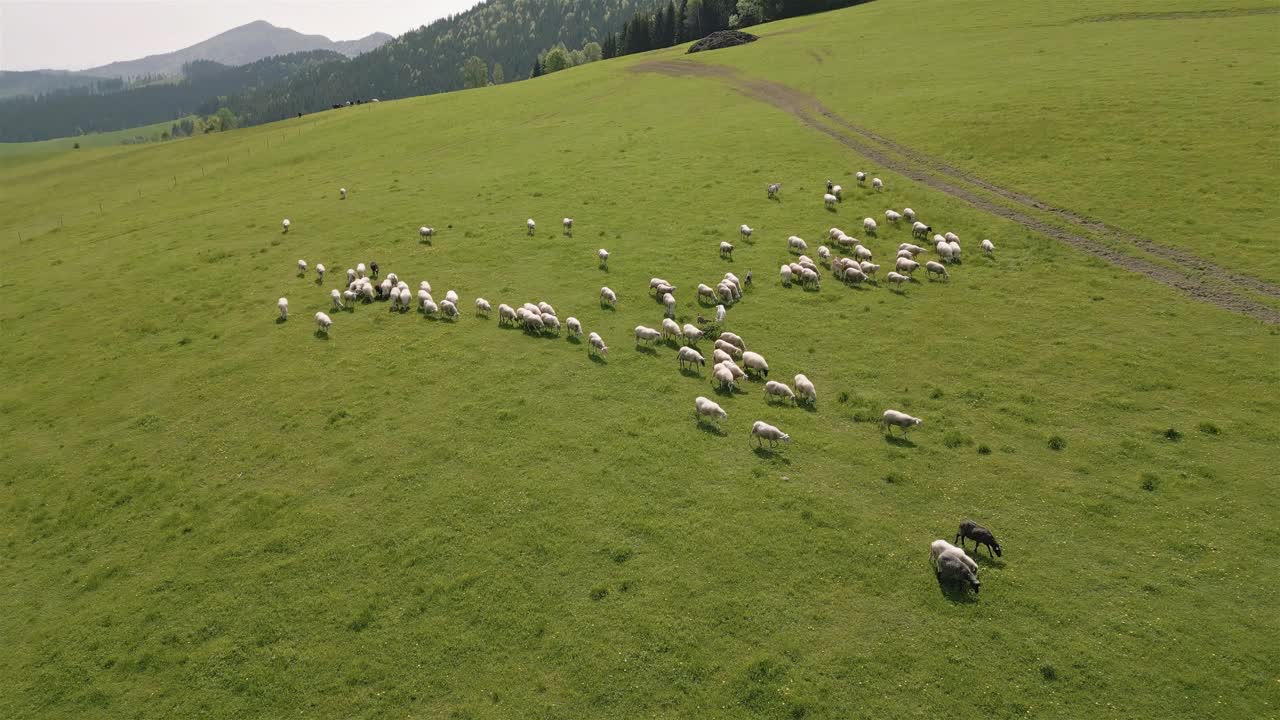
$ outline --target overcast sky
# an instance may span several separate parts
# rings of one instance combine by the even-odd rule
[[[351,40],[379,31],[397,36],[440,17],[465,10],[481,0],[30,0],[0,0],[0,70],[81,69],[180,49],[247,22],[262,20],[307,34],[322,34],[333,40]]]

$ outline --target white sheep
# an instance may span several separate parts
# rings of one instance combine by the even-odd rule
[[[960,238],[955,233],[948,231],[942,236],[948,243],[953,242],[958,242]]]
[[[872,179],[872,185],[873,189],[879,191],[883,189],[884,185],[883,181],[880,178],[876,177]]]
[[[320,263],[316,263],[315,269],[317,276],[318,282],[323,282],[324,275],[326,271],[326,269],[324,265]]]
[[[746,349],[745,343],[741,337],[733,332],[724,331],[719,334],[718,339],[733,345],[743,351],[747,350]]]
[[[742,379],[747,377],[746,373],[731,359],[727,360],[723,360],[717,364],[729,370],[736,381],[738,379]]]
[[[340,199],[345,200],[347,196],[347,189],[344,187],[339,189]]]
[[[491,306],[488,300],[481,297],[475,300],[476,315],[483,315],[487,316],[491,310]]]
[[[655,277],[650,279],[649,287],[652,289],[659,287],[659,286],[670,285],[670,283],[664,279]]]
[[[343,308],[342,295],[340,291],[336,289],[331,289],[330,296],[335,310],[341,309]]]
[[[597,333],[593,332],[589,334],[588,341],[593,352],[600,355],[607,355],[608,349],[600,336]]]
[[[439,304],[439,309],[444,316],[451,318],[457,318],[460,314],[455,302],[446,299]]]
[[[859,263],[859,267],[864,275],[873,277],[880,271],[880,265],[867,261],[863,261]]]
[[[837,202],[838,202],[838,198],[834,195],[830,193],[823,194],[823,199],[825,207],[829,209],[834,209]]]
[[[861,171],[857,171],[855,175],[857,182],[861,184],[865,182],[866,174]]]
[[[988,255],[992,255],[996,248],[990,239],[983,239],[980,245],[983,252]]]
[[[718,339],[714,341],[713,347],[726,353],[735,358],[741,357],[745,349],[737,346],[722,339]]]
[[[721,241],[719,245],[719,251],[721,256],[726,256],[732,258],[732,254],[734,249],[734,245],[726,241]]]
[[[308,267],[308,265],[306,261],[302,259],[297,260],[297,266],[300,277],[306,274]]]
[[[558,334],[560,330],[561,325],[558,319],[555,315],[547,314],[542,314],[541,318],[544,328]]]
[[[435,232],[434,228],[427,226],[421,226],[419,230],[420,237],[425,241],[430,242],[430,239],[434,236]]]
[[[566,325],[569,335],[576,337],[580,337],[582,333],[582,327],[580,321],[575,317],[569,316],[566,321]]]
[[[900,273],[904,273],[910,276],[920,266],[918,262],[905,258],[897,258],[895,265],[895,269]]]
[[[432,292],[432,288],[430,284],[427,280],[420,281],[419,287],[421,290],[425,290],[428,292]]]
[[[808,250],[807,243],[801,238],[792,234],[787,240],[789,249],[795,251],[802,253]]]
[[[331,318],[323,312],[317,312],[314,317],[319,330],[327,334],[332,323]]]
[[[727,419],[727,414],[720,405],[703,396],[699,396],[695,398],[695,412],[699,419],[703,417],[708,417],[715,420]]]
[[[842,186],[837,184],[832,186],[831,190],[831,194],[835,196],[838,201],[842,201]]]
[[[815,385],[803,374],[797,374],[794,378],[795,388],[797,393],[812,405],[816,405],[817,398]]]
[[[422,302],[422,310],[425,315],[430,316],[434,316],[441,308],[431,299],[427,299]]]
[[[931,563],[935,571],[935,576],[939,582],[957,582],[961,584],[967,589],[972,589],[975,593],[979,593],[981,584],[977,576],[977,564],[960,548],[954,546],[944,540],[939,539],[931,543],[930,554]]]
[[[831,253],[829,248],[824,245],[820,245],[817,250],[818,255],[820,260],[828,264],[830,263]]]
[[[366,281],[361,283],[360,283],[358,291],[363,298],[367,301],[372,302],[374,298],[374,290],[371,282]]]
[[[396,286],[400,286],[400,280],[396,273],[390,271],[385,277],[385,279],[390,281],[392,285]],[[376,275],[376,269],[375,271],[375,277]]]
[[[909,222],[915,223],[917,217],[915,212],[912,208],[906,207],[902,212],[902,216]]]
[[[288,299],[282,296],[278,301],[277,305],[281,320],[287,320],[288,316]]]
[[[928,261],[925,263],[926,275],[929,276],[936,274],[943,278],[949,280],[949,273],[944,265],[935,261]]]
[[[959,262],[961,259],[961,247],[959,241],[950,241],[948,244],[955,262]]]
[[[681,327],[681,334],[684,342],[691,344],[695,344],[703,337],[704,333],[694,325],[686,323]]]
[[[903,216],[895,210],[889,209],[884,212],[887,221],[895,225],[896,226],[901,220]]]
[[[792,281],[793,275],[792,271],[789,265],[780,265],[780,278],[783,285],[790,285]]]
[[[573,218],[565,217],[562,221],[563,228],[566,235],[572,236],[572,230],[574,221]]]
[[[953,250],[949,244],[943,240],[938,240],[935,247],[938,255],[943,259],[950,262],[953,258],[954,254]]]
[[[674,318],[677,302],[672,293],[665,293],[662,297],[662,303],[664,306],[665,317]]]
[[[713,349],[712,356],[713,364],[718,365],[726,361],[732,361],[733,359],[729,353],[717,347]]]
[[[379,298],[389,298],[393,286],[389,278],[384,278],[382,282],[377,286]]]
[[[907,276],[892,271],[886,274],[886,278],[889,282],[899,286],[899,287],[908,280]]]
[[[892,434],[892,427],[896,426],[902,429],[904,436],[911,427],[922,425],[922,420],[896,410],[890,409],[884,412],[882,416],[881,426],[890,434]]]
[[[877,228],[877,223],[873,218],[867,217],[863,221],[864,232],[868,235],[876,236]]]
[[[510,306],[504,303],[500,303],[498,307],[499,325],[503,325],[514,322],[517,317],[515,310]]]
[[[703,283],[699,283],[697,287],[697,296],[700,301],[704,297],[714,301],[716,295],[715,290]]]
[[[350,290],[342,291],[342,297],[345,302],[349,305],[353,305],[358,298],[358,294],[354,291]]]
[[[776,183],[771,183],[767,185],[768,198],[772,199],[776,197],[780,192],[782,185],[781,181]]]
[[[768,364],[763,356],[750,350],[742,353],[743,364],[748,371],[752,371],[765,377],[768,377],[769,368]]]
[[[346,272],[348,287],[357,279],[355,270],[349,267]]]
[[[910,243],[903,243],[899,245],[899,251],[906,251],[913,257],[925,251],[924,248]]]
[[[641,325],[634,327],[634,332],[637,344],[643,341],[656,342],[662,337],[662,333],[658,330]]]
[[[713,367],[712,372],[712,380],[719,388],[731,391],[737,387],[733,373],[722,364]]]
[[[753,232],[752,228],[745,224],[741,224],[739,228],[740,235],[745,239],[749,239]]]
[[[527,227],[527,232],[529,236],[534,236],[536,229],[536,224],[533,218],[529,218],[526,223]]]
[[[862,271],[860,266],[855,264],[845,266],[843,274],[843,280],[848,284],[859,284],[867,279],[866,274]]]
[[[420,310],[424,308],[427,301],[434,301],[431,295],[427,290],[419,289],[417,293],[418,305]]]
[[[599,266],[607,269],[608,265],[609,255],[610,255],[607,249],[601,248],[597,252]]]
[[[678,349],[677,354],[678,363],[682,369],[686,363],[695,366],[705,366],[705,359],[698,351],[691,347],[683,346]]]
[[[364,263],[358,263],[356,270],[357,276],[360,278],[364,278],[368,272]]]
[[[282,233],[286,233],[289,231],[291,224],[290,220],[286,218],[282,222]]]
[[[815,288],[820,288],[820,275],[816,270],[809,267],[803,267],[801,274],[801,281],[802,285],[811,286]]]
[[[775,447],[779,441],[787,443],[791,443],[791,437],[786,433],[774,426],[761,421],[756,421],[752,426],[751,431],[751,435],[757,439],[759,445],[762,446],[764,440],[768,440],[770,447]]]
[[[674,319],[668,318],[663,318],[662,323],[662,329],[661,333],[663,337],[673,337],[677,339],[681,337],[681,330],[679,325]]]
[[[725,322],[726,314],[726,310],[724,304],[717,304],[716,309],[715,322],[720,324]]]
[[[856,247],[854,255],[859,261],[866,260],[870,260],[874,257],[872,251],[866,247],[860,245]]]
[[[789,399],[794,403],[795,399],[795,395],[791,388],[784,383],[772,380],[766,382],[764,390],[765,394],[777,396]]]
[[[912,234],[914,238],[919,238],[923,239],[927,237],[928,233],[932,230],[931,226],[925,224],[919,221],[914,221],[912,225]]]
[[[553,306],[545,302],[541,301],[537,303],[537,307],[540,313],[545,314],[549,314],[554,316],[558,316],[558,314]]]

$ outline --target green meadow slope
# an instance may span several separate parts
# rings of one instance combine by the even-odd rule
[[[1267,717],[1276,714],[1279,356],[1277,266],[1259,229],[1275,223],[1275,76],[1277,16],[1263,5],[1201,15],[1159,15],[1204,8],[1197,3],[1089,2],[1054,11],[1005,0],[967,4],[881,0],[866,6],[764,26],[752,45],[688,58],[677,49],[597,63],[523,83],[354,108],[176,143],[0,159],[1,336],[6,340],[0,401],[0,715],[7,717],[939,717]],[[776,273],[792,233],[816,245],[833,224],[861,237],[860,219],[907,206],[966,244],[951,281],[843,288],[826,273],[820,291],[781,287]],[[636,348],[631,328],[659,325],[662,307],[644,292],[654,274],[676,283],[681,323],[708,314],[692,291],[730,271],[756,279],[726,320],[785,382],[803,371],[819,389],[816,410],[766,403],[760,382],[717,396],[705,372],[679,372],[671,345]],[[310,322],[346,268],[374,259],[407,281],[460,292],[464,316],[452,324],[372,304],[337,313],[327,339]],[[982,594],[965,596],[937,585],[926,548],[968,516],[996,530],[1005,555],[981,560]],[[610,343],[600,361],[566,336],[536,338],[471,314],[474,297],[513,304],[544,299]],[[926,419],[908,440],[886,440],[874,420],[888,406]],[[757,418],[782,426],[796,441],[778,452],[750,447],[747,430]],[[886,267],[910,230],[883,225],[866,243]],[[717,431],[692,419],[693,397],[713,396],[730,414]],[[845,184],[846,200],[832,213],[819,200],[826,177]],[[298,258],[330,268],[325,283],[295,274]],[[854,184],[857,169],[885,178],[883,194]],[[616,310],[598,306],[600,285],[619,292]],[[716,256],[721,239],[738,243],[732,262]],[[276,323],[277,297],[290,298],[290,320]],[[784,182],[781,202],[765,199],[766,182]],[[433,245],[417,242],[422,224],[439,229]],[[1000,248],[991,259],[976,250],[985,236]],[[598,247],[612,252],[608,271],[596,267]]]

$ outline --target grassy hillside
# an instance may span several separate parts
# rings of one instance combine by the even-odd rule
[[[1057,118],[1076,92],[1029,76],[1065,76],[1084,89],[1108,85],[1147,113],[1132,126],[1183,133],[1169,88],[1129,72],[1163,53],[1176,70],[1182,49],[1165,32],[1233,61],[1187,68],[1184,85],[1205,92],[1275,58],[1273,45],[1246,40],[1278,23],[1274,14],[1073,24],[1008,3],[881,2],[761,28],[762,42],[686,60],[675,50],[585,66],[520,84],[360,107],[172,144],[0,160],[0,255],[5,261],[0,331],[7,342],[0,393],[0,638],[0,713],[7,717],[939,717],[1267,717],[1275,714],[1277,463],[1280,372],[1270,265],[1243,240],[1245,222],[1217,224],[1214,236],[1169,233],[1236,203],[1265,215],[1277,187],[1242,147],[1269,147],[1267,99],[1234,99],[1237,133],[1204,133],[1192,152],[1143,136],[1118,171],[1093,160],[1066,174],[1036,154],[1008,152],[1010,135]],[[679,285],[681,322],[706,314],[691,290],[729,270],[756,280],[726,324],[768,359],[777,380],[807,373],[821,396],[816,411],[765,402],[759,382],[729,397],[676,367],[673,347],[635,348],[631,328],[661,322],[646,281],[659,274]],[[833,224],[858,233],[862,217],[907,205],[966,244],[951,281],[844,289],[827,274],[818,292],[778,284],[788,234],[816,242]],[[391,313],[380,303],[337,314],[327,340],[310,323],[345,268],[374,259],[409,282],[459,291],[465,313],[454,323]],[[983,593],[967,597],[938,587],[926,547],[969,516],[996,530],[1005,555],[980,559]],[[515,304],[541,298],[601,334],[612,349],[600,362],[566,337],[536,338],[471,315],[474,297]],[[1051,159],[1099,156],[1125,118],[1077,109],[1072,134],[1037,138]],[[1011,188],[1141,234],[1146,250],[1034,208],[1012,211]],[[1236,304],[1214,278],[1176,274],[1167,246],[1261,281]],[[865,127],[909,152],[982,176],[988,187],[967,186],[921,160],[861,143],[849,126]],[[979,131],[991,108],[953,103],[959,78],[1025,113]],[[887,440],[870,420],[892,406],[926,419],[909,440]],[[758,418],[780,425],[796,442],[778,453],[750,448],[746,429]],[[730,414],[719,431],[693,423],[692,401],[714,396]],[[980,67],[978,46],[1018,55],[1046,47],[1036,64]],[[885,266],[910,231],[883,226],[867,244]],[[1154,2],[1073,5],[1073,16],[1150,12]],[[848,189],[834,214],[818,200],[828,176]],[[324,285],[295,275],[297,258],[331,269]],[[884,194],[854,186],[860,168],[887,180]],[[606,283],[621,295],[615,311],[595,301]],[[290,298],[291,320],[276,323],[275,299]],[[432,247],[417,242],[420,224],[440,229]],[[717,243],[739,242],[733,262],[717,258]],[[780,203],[764,199],[769,180],[785,182]],[[984,236],[1000,248],[993,259],[976,252]],[[612,251],[608,272],[596,268],[596,248]],[[563,215],[577,219],[572,240],[558,230]],[[755,227],[754,243],[737,241],[741,222]],[[1176,178],[1203,189],[1189,204]]]
[[[75,149],[75,144],[79,143],[81,150],[119,146],[126,140],[139,136],[150,138],[152,134],[166,132],[171,129],[175,121],[166,121],[159,123],[112,132],[94,133],[79,136],[24,143],[0,143],[0,166],[22,156],[67,152]]]

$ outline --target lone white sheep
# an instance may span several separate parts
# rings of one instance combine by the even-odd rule
[[[575,317],[569,316],[566,321],[566,325],[569,335],[576,337],[580,337],[582,334],[582,327],[580,321]]]
[[[886,274],[886,278],[889,282],[900,287],[904,283],[908,280],[907,276],[892,271]]]
[[[815,385],[803,374],[797,374],[794,379],[795,388],[798,395],[806,400],[810,405],[816,405],[817,398]]]
[[[533,218],[529,218],[526,223],[527,227],[527,234],[532,237],[536,231],[536,224]]]
[[[608,287],[606,286],[601,288],[600,293],[601,303],[612,306],[616,305],[617,297],[615,293]]]
[[[703,396],[699,396],[695,398],[695,412],[699,419],[706,417],[716,420],[727,419],[727,414],[720,405]]]
[[[315,315],[315,320],[319,330],[327,334],[332,324],[331,318],[323,312],[317,312]]]
[[[739,228],[740,235],[745,239],[748,239],[752,236],[753,230],[752,228],[745,224],[741,224]]]
[[[299,276],[303,276],[307,273],[308,266],[307,262],[302,259],[297,260],[297,265]]]
[[[781,181],[777,183],[771,183],[767,185],[768,198],[772,199],[777,197],[779,195],[782,185]]]
[[[597,333],[593,332],[588,336],[588,342],[593,353],[601,355],[607,355],[608,349],[600,336]]]
[[[992,255],[996,248],[990,239],[983,239],[980,245],[983,252],[987,255]]]
[[[562,221],[563,226],[565,235],[572,236],[572,231],[574,222],[573,218],[565,217]]]
[[[288,320],[288,299],[282,296],[278,301],[277,305],[281,320]]]
[[[872,236],[876,235],[877,229],[877,222],[872,218],[868,217],[864,218],[863,225],[865,233]]]
[[[866,175],[863,171],[857,171],[855,175],[857,182],[861,184],[865,183]]]
[[[599,267],[607,269],[608,266],[609,253],[606,249],[600,248],[597,252]]]
[[[719,245],[720,256],[732,258],[732,254],[734,249],[734,245],[726,241],[721,241]]]
[[[801,253],[807,251],[807,243],[800,237],[793,235],[788,237],[788,249]]]
[[[883,181],[880,178],[876,177],[872,179],[872,185],[873,189],[879,191],[883,189],[884,185]]]
[[[344,187],[339,189],[340,197],[341,200],[345,200],[347,196],[347,189]]]
[[[751,431],[751,435],[757,439],[758,445],[762,446],[764,439],[768,441],[771,448],[776,447],[778,442],[791,443],[791,437],[787,434],[776,427],[761,421],[756,421],[752,426]]]
[[[892,427],[896,426],[902,429],[904,436],[911,427],[922,425],[922,420],[896,410],[890,409],[884,412],[882,416],[881,426],[890,434],[892,434]]]
[[[331,289],[330,296],[335,310],[343,309],[342,297],[342,293],[336,289]]]
[[[784,383],[772,380],[766,382],[764,390],[766,395],[776,396],[788,399],[795,403],[795,395],[791,388]]]
[[[491,310],[491,304],[483,297],[475,299],[475,310],[477,315],[483,315],[487,316]]]
[[[421,226],[419,230],[420,237],[425,241],[430,242],[430,239],[434,236],[435,232],[434,228],[427,226]]]
[[[291,224],[290,220],[286,218],[282,222],[282,233],[286,233],[289,231]]]
[[[902,216],[909,222],[915,223],[917,217],[915,211],[911,208],[907,207],[902,212]]]
[[[837,202],[838,202],[838,198],[834,195],[830,193],[823,194],[824,207],[834,210]]]

